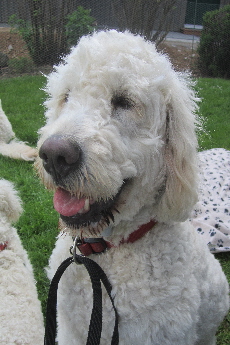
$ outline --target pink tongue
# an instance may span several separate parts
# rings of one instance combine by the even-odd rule
[[[78,199],[76,196],[71,196],[71,194],[67,191],[63,189],[59,188],[55,192],[53,200],[55,210],[60,214],[64,216],[72,216],[76,214],[84,207],[85,203],[85,198]]]

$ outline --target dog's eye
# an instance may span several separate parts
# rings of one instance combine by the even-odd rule
[[[65,94],[64,99],[65,104],[68,100],[69,96],[68,94],[67,94]]]
[[[126,110],[130,109],[130,108],[134,107],[134,103],[131,99],[126,96],[122,95],[118,95],[120,96],[114,96],[111,101],[111,103],[114,109],[120,108]]]
[[[63,103],[67,103],[67,102],[69,98],[69,89],[64,95],[63,101],[65,102]]]

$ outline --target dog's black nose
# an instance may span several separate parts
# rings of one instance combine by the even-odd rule
[[[80,148],[77,143],[73,142],[70,138],[58,135],[53,135],[44,141],[39,151],[39,156],[43,161],[43,165],[46,171],[57,181],[61,178],[65,178],[69,174],[74,171],[78,169],[81,163],[82,152]]]

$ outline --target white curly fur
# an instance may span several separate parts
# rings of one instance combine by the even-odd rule
[[[16,159],[20,159],[28,161],[34,161],[37,155],[37,151],[36,149],[29,146],[25,143],[21,141],[20,141],[16,138],[11,125],[1,106],[1,99],[0,102],[0,154]]]
[[[103,224],[95,223],[77,230],[70,229],[63,224],[63,230],[71,235],[81,234],[86,237],[95,232],[99,237],[107,233],[107,240],[116,245],[141,225],[154,218],[159,222],[150,232],[133,244],[123,244],[100,255],[91,255],[92,259],[99,263],[108,276],[113,288],[112,292],[119,315],[120,345],[173,345],[214,345],[217,327],[226,315],[229,306],[227,281],[218,262],[209,252],[196,232],[186,220],[197,199],[197,141],[195,132],[196,122],[196,97],[186,78],[174,71],[167,57],[157,52],[154,45],[137,36],[112,30],[98,33],[83,38],[61,65],[48,77],[47,90],[49,97],[47,101],[46,124],[40,131],[39,149],[46,139],[56,134],[69,138],[81,147],[83,157],[80,169],[65,179],[65,189],[78,196],[95,200],[107,200],[117,193],[126,179],[131,181],[120,194],[117,204],[118,213],[114,212],[114,221],[107,230]],[[92,299],[91,283],[84,268],[72,265],[61,279],[58,295],[58,344],[86,344]],[[68,255],[72,240],[71,236],[59,236],[50,261],[48,274],[51,279],[58,266]],[[104,295],[102,345],[109,345],[113,326],[113,313],[110,301]],[[49,174],[44,171],[40,157],[35,164],[46,186],[55,190],[57,187]],[[110,103],[115,95],[124,95],[133,102],[133,107],[115,107]]]
[[[0,338],[0,343],[10,345],[29,345],[34,344],[39,345],[43,343],[43,333],[44,335],[43,318],[40,303],[38,299],[32,267],[27,254],[22,245],[16,229],[10,224],[17,221],[22,211],[21,201],[11,182],[4,180],[0,180],[0,243],[7,243],[7,247],[0,252],[0,299],[1,303],[0,310],[0,323],[1,327]]]

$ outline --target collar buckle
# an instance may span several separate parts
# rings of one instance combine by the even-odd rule
[[[84,256],[88,256],[92,254],[98,254],[102,253],[107,249],[107,245],[106,241],[102,238],[82,238],[82,240],[79,236],[76,240],[76,248],[77,246],[79,250]]]
[[[4,242],[0,242],[0,251],[2,251],[6,249],[8,245],[8,241]]]

